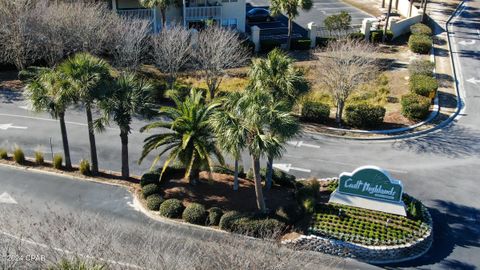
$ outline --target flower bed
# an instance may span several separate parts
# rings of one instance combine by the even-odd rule
[[[424,215],[419,215],[421,218],[416,220],[411,218],[370,210],[363,209],[334,204],[322,204],[316,207],[316,212],[313,217],[309,231],[311,234],[338,239],[344,241],[366,245],[395,245],[411,243],[426,234],[429,230],[429,226]]]

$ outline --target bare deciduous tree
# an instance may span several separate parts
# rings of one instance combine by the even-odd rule
[[[249,58],[249,54],[247,49],[243,44],[238,34],[231,30],[219,27],[210,27],[205,30],[199,32],[196,42],[194,40],[194,48],[193,61],[196,68],[198,70],[202,73],[208,87],[209,93],[209,98],[213,99],[222,79],[226,72],[226,69],[238,67],[246,63]]]
[[[318,80],[331,94],[337,106],[336,113],[336,122],[341,125],[343,111],[345,102],[352,92],[360,85],[374,78],[378,69],[377,66],[377,61],[375,57],[376,48],[369,43],[361,41],[357,41],[352,39],[345,39],[331,42],[328,46],[324,54],[319,56],[318,75]]]
[[[183,27],[177,25],[163,30],[153,38],[153,55],[156,66],[164,73],[168,74],[168,78],[167,81],[171,90],[177,78],[178,71],[183,68],[190,59],[191,55],[192,44],[191,43],[190,32]]]
[[[149,34],[151,30],[151,22],[144,20],[129,18],[118,18],[114,30],[112,54],[113,58],[113,62],[115,66],[126,68],[134,70],[141,64],[145,57],[149,42]]]

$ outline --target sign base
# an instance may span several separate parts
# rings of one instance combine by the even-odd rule
[[[394,214],[403,216],[407,216],[404,203],[402,202],[392,202],[382,201],[356,196],[341,193],[336,190],[330,195],[329,203],[335,203],[355,207],[362,208]]]

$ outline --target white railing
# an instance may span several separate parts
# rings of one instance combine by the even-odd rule
[[[185,16],[187,20],[190,19],[201,19],[216,18],[220,18],[221,16],[221,6],[210,6],[208,7],[186,7],[185,10]]]
[[[121,16],[129,17],[130,18],[143,19],[151,21],[153,21],[153,11],[150,9],[126,9],[124,10],[117,10],[117,13]]]

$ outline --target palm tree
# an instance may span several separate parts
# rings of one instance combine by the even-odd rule
[[[266,212],[266,207],[263,195],[260,172],[260,159],[265,156],[269,156],[280,157],[284,149],[285,141],[280,137],[275,135],[276,129],[270,131],[272,123],[291,123],[296,121],[290,110],[287,110],[288,106],[283,105],[275,107],[275,101],[270,93],[264,91],[260,91],[250,88],[236,101],[235,108],[238,112],[239,118],[241,128],[245,130],[245,134],[247,149],[252,160],[252,164],[254,175],[255,189],[257,201],[257,206],[260,211]],[[285,125],[278,124],[274,126],[284,130]],[[271,113],[272,106],[279,110],[275,113]]]
[[[154,128],[167,128],[170,132],[155,134],[146,138],[141,157],[139,163],[151,152],[161,147],[165,147],[157,155],[152,165],[152,169],[163,155],[169,152],[161,173],[160,179],[162,179],[163,174],[171,162],[179,161],[186,167],[185,178],[190,184],[195,184],[199,176],[200,168],[207,168],[210,172],[214,163],[213,156],[222,164],[224,164],[224,160],[221,152],[217,145],[209,122],[218,104],[206,104],[201,90],[192,89],[190,93],[183,102],[179,97],[174,95],[172,98],[176,106],[174,107],[165,107],[160,110],[160,116],[168,118],[170,121],[161,121],[150,124],[142,128],[141,132],[150,130]]]
[[[307,11],[310,10],[313,4],[312,0],[271,0],[270,9],[273,15],[278,15],[284,12],[288,19],[288,33],[287,50],[291,49],[290,48],[293,23],[294,18],[299,15],[299,8]]]
[[[295,123],[288,123],[278,122],[278,117],[283,117],[282,113],[291,111],[293,106],[301,96],[309,92],[310,86],[303,71],[293,66],[294,60],[277,48],[269,53],[265,59],[254,59],[249,75],[250,79],[250,86],[258,91],[264,91],[269,93],[273,96],[273,101],[269,103],[271,105],[268,110],[270,118],[271,127],[270,129],[274,136],[279,136],[282,140],[286,140],[298,134],[299,128]],[[272,155],[268,155],[266,180],[267,186],[267,190],[271,188],[273,171],[273,159],[278,158]],[[277,127],[279,125],[292,125],[283,129],[283,126]]]
[[[72,169],[66,125],[65,122],[65,112],[67,107],[74,102],[75,96],[68,84],[62,77],[60,73],[53,69],[46,68],[44,69],[40,69],[34,78],[28,81],[26,88],[26,96],[31,103],[34,111],[48,111],[52,117],[59,120],[63,146],[65,159],[65,165],[66,169]]]
[[[178,3],[174,0],[139,0],[139,1],[142,6],[146,8],[153,9],[154,14],[156,14],[156,7],[159,7],[160,9],[161,14],[162,18],[162,27],[165,27],[166,21],[166,11],[169,6]],[[155,31],[157,30],[156,28]]]
[[[115,80],[105,98],[99,101],[99,107],[102,111],[102,117],[94,121],[98,130],[103,130],[104,126],[109,123],[111,118],[120,127],[120,136],[122,147],[122,178],[129,179],[129,171],[128,138],[131,129],[132,116],[136,114],[149,117],[154,114],[150,93],[152,90],[152,85],[143,80],[138,78],[134,73],[126,72],[122,72]]]
[[[98,163],[95,139],[93,118],[92,115],[92,107],[95,101],[101,99],[105,94],[107,82],[111,80],[110,74],[111,68],[105,61],[87,53],[78,53],[65,61],[59,66],[59,70],[65,78],[81,103],[85,106],[87,121],[91,155],[92,169],[93,174],[98,174]]]
[[[238,190],[239,184],[238,173],[239,175],[239,161],[241,157],[241,153],[246,144],[247,131],[242,124],[242,116],[235,106],[242,97],[242,93],[238,92],[233,92],[228,94],[218,102],[223,105],[213,116],[210,123],[216,134],[217,142],[221,149],[230,154],[234,159],[234,183],[233,190]]]

